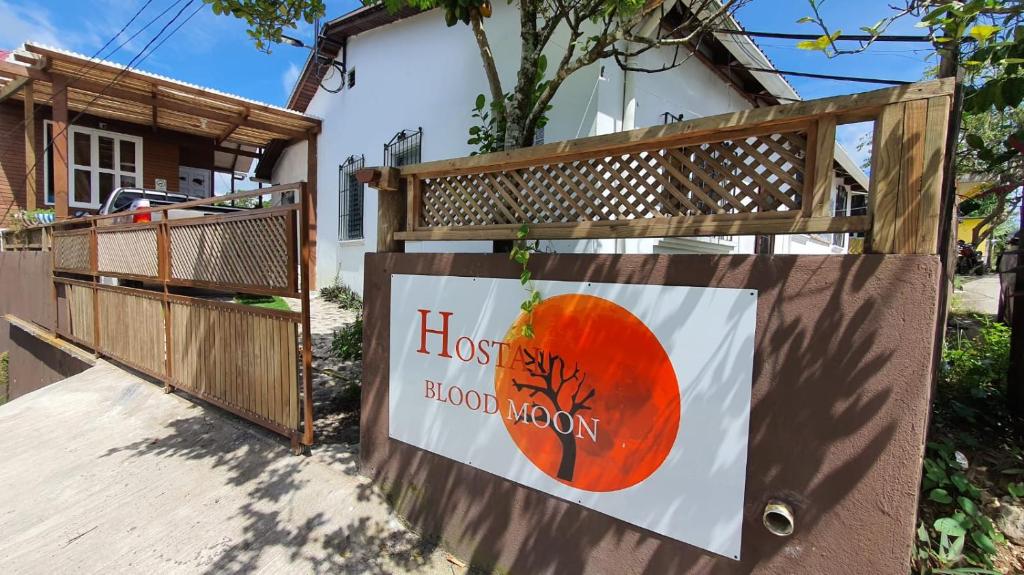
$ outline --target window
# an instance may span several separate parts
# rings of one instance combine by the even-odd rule
[[[68,128],[69,183],[69,206],[80,208],[99,208],[113,190],[119,187],[138,187],[142,185],[142,138],[76,126]],[[47,146],[44,158],[45,166],[44,189],[46,203],[54,204],[52,146]],[[48,121],[44,124],[44,138],[48,145],[53,135],[52,122]]]
[[[545,126],[541,126],[536,128],[534,138],[533,145],[536,146],[543,145],[545,142]]]
[[[364,167],[365,161],[364,156],[350,156],[339,168],[339,240],[363,239],[363,209],[364,185],[357,181],[356,172]]]
[[[397,133],[388,143],[384,145],[384,165],[395,167],[419,163],[421,162],[421,151],[422,127],[415,131],[403,130]]]
[[[837,189],[834,204],[833,216],[841,217],[849,215],[849,193],[846,185],[840,184]],[[846,247],[847,241],[847,234],[843,233],[833,233],[832,244],[838,247]]]

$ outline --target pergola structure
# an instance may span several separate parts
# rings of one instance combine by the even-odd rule
[[[10,99],[23,100],[26,174],[30,173],[38,160],[35,113],[39,105],[52,108],[53,141],[43,143],[52,150],[55,211],[58,220],[69,216],[68,179],[68,127],[78,113],[209,138],[216,153],[260,159],[265,148],[275,141],[280,145],[304,140],[308,142],[307,179],[312,198],[310,239],[315,242],[317,138],[321,128],[320,120],[298,112],[257,102],[148,73],[130,69],[117,64],[27,42],[23,47],[0,61],[0,102]],[[33,177],[26,177],[27,209],[34,209],[38,182]]]
[[[316,167],[315,141],[320,129],[320,120],[298,112],[260,103],[102,61],[27,42],[22,49],[11,54],[7,61],[0,61],[0,101],[10,98],[24,100],[26,127],[34,124],[34,111],[37,104],[52,106],[54,129],[55,168],[67,172],[67,126],[70,113],[86,112],[91,115],[206,137],[214,141],[215,151],[259,158],[260,153],[247,151],[241,147],[264,148],[276,139],[291,142],[306,140],[310,142],[309,167]],[[55,184],[58,217],[67,217],[67,179],[57,176]],[[25,130],[26,152],[35,156],[34,131]],[[309,169],[308,178],[315,178],[316,169]],[[35,164],[35,158],[29,157],[29,164]]]

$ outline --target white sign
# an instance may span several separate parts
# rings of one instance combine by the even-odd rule
[[[757,295],[755,290],[541,281],[535,285],[544,298],[529,315],[519,309],[527,293],[518,280],[394,274],[391,280],[389,430],[390,437],[724,556],[739,559],[744,499]]]

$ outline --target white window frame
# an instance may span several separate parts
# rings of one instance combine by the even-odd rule
[[[103,130],[78,126],[70,126],[67,131],[68,145],[68,201],[70,207],[89,209],[98,209],[102,206],[99,196],[99,174],[104,173],[113,175],[116,189],[120,184],[121,176],[133,176],[137,187],[143,187],[143,141],[141,137]],[[75,200],[75,169],[89,170],[92,190],[90,202],[79,202]],[[74,137],[76,133],[86,134],[90,136],[90,166],[74,164]],[[99,156],[98,139],[101,136],[114,139],[114,148],[113,169],[99,168]],[[120,170],[120,141],[130,141],[136,145],[136,159],[134,172]],[[53,205],[55,200],[48,171],[44,169],[44,204]],[[52,163],[52,150],[47,140],[46,155]],[[45,123],[52,133],[53,127],[52,121],[46,119]]]

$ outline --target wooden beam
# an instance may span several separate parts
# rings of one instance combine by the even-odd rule
[[[405,182],[400,182],[399,189],[395,190],[380,189],[378,196],[378,210],[377,241],[376,252],[404,252],[404,240],[401,236],[405,234],[416,234],[421,232],[402,232],[406,227],[406,218],[407,214],[406,199],[407,190]],[[465,233],[474,231],[463,228],[454,230],[457,233]]]
[[[242,102],[237,98],[217,93],[171,80],[161,79],[132,70],[126,70],[122,67],[93,62],[84,58],[74,57],[42,47],[33,45],[26,48],[30,52],[45,56],[52,62],[60,62],[65,65],[78,66],[109,74],[120,74],[122,78],[138,83],[145,83],[159,91],[164,90],[189,95],[197,96],[215,103],[230,106],[241,106]],[[306,116],[300,112],[291,111],[246,101],[244,105],[254,110],[306,125],[310,127],[320,125],[320,120]],[[189,104],[190,108],[196,104]]]
[[[825,116],[835,116],[838,124],[871,119],[889,104],[952,94],[955,80],[942,79],[857,94],[805,101],[786,105],[757,108],[670,124],[507,151],[411,165],[402,167],[402,174],[424,176],[440,174],[454,175],[495,170],[507,170],[543,163],[561,162],[576,157],[591,157],[605,153],[620,153],[649,149],[687,139],[720,141],[749,132],[771,133],[786,125],[796,125]]]
[[[214,146],[214,151],[232,154],[239,156],[257,159],[261,159],[263,155],[258,152],[250,151],[239,148],[238,149],[222,146]]]
[[[38,186],[38,179],[35,175],[40,171],[36,169],[37,158],[36,153],[36,125],[34,111],[34,84],[30,80],[24,87],[23,101],[24,113],[25,167],[25,191],[26,195],[25,208],[30,211],[36,209],[36,201]]]
[[[38,69],[9,62],[4,61],[0,61],[0,74],[5,76],[17,78],[22,77],[40,81],[51,82],[53,79],[50,74]]]
[[[22,87],[32,81],[27,77],[18,77],[9,81],[0,88],[0,104],[17,93]]]
[[[156,105],[159,109],[163,109],[231,125],[251,128],[267,132],[290,139],[305,139],[307,132],[302,130],[287,128],[255,120],[247,119],[244,114],[233,114],[228,112],[213,110],[171,99],[163,95],[139,92],[105,84],[84,78],[76,78],[70,89],[93,95],[103,93],[104,97],[123,100],[148,106]]]
[[[317,170],[318,134],[308,134],[307,139],[307,161],[306,196],[309,200],[309,205],[306,211],[307,228],[302,232],[308,235],[307,243],[311,252],[307,281],[307,287],[311,290],[316,288],[317,248],[317,224],[318,214],[317,210],[318,200],[318,177]]]
[[[814,233],[844,233],[866,231],[870,226],[870,217],[864,216],[802,218],[795,211],[663,218],[536,224],[530,224],[529,239],[584,239],[735,235]],[[427,228],[394,233],[392,238],[384,234],[385,210],[390,214],[392,202],[405,202],[403,192],[382,192],[379,196],[381,209],[378,227],[378,251],[397,251],[381,249],[401,241],[428,241],[503,240],[516,239],[520,224],[512,224]]]
[[[53,94],[52,105],[52,130],[53,142],[49,143],[53,168],[53,179],[51,185],[54,195],[56,219],[67,219],[69,215],[69,200],[68,191],[69,185],[68,130],[68,115],[67,80],[63,75],[54,75],[52,85]]]
[[[250,112],[247,107],[239,120],[231,124],[217,137],[216,142],[218,146],[228,139],[242,124],[250,116]]]

